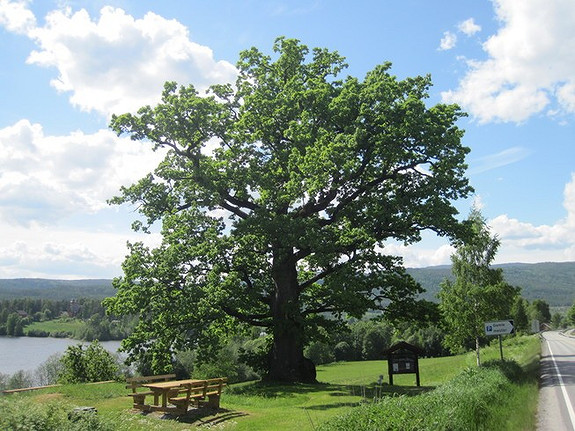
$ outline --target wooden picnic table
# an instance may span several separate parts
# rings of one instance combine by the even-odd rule
[[[154,406],[157,407],[157,410],[166,410],[167,406],[168,394],[173,391],[185,385],[190,384],[194,384],[198,383],[203,382],[203,380],[193,379],[186,379],[180,380],[158,382],[145,383],[141,385],[151,390],[154,394]],[[160,407],[159,400],[161,395],[161,405]]]

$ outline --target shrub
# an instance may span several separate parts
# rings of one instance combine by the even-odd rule
[[[61,360],[62,356],[59,352],[52,355],[37,368],[35,373],[36,379],[39,385],[48,385],[52,384],[57,383],[59,376],[62,374],[64,366]]]
[[[332,347],[327,344],[322,342],[317,341],[311,343],[305,348],[304,353],[305,357],[311,360],[315,365],[319,365],[334,362],[335,360],[335,356]]]
[[[102,419],[96,414],[82,414],[73,416],[69,420],[69,408],[63,404],[53,402],[38,404],[40,403],[30,403],[28,398],[19,399],[11,397],[12,398],[0,398],[0,410],[2,413],[0,416],[0,430],[23,430],[46,431],[112,431],[114,427]]]
[[[83,345],[69,346],[63,355],[61,361],[63,365],[63,369],[59,377],[58,381],[62,383],[75,383],[92,382],[116,379],[119,373],[119,368],[112,354],[105,350],[98,341],[94,341],[84,350]]]
[[[355,353],[353,347],[349,343],[345,341],[340,341],[334,348],[334,353],[336,361],[352,361],[355,357]]]

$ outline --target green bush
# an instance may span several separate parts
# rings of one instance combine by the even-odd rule
[[[61,360],[63,367],[58,380],[61,383],[78,383],[102,381],[117,379],[119,372],[119,368],[112,354],[105,350],[98,341],[93,341],[85,350],[83,345],[69,346],[63,355]]]
[[[334,362],[335,360],[335,356],[333,348],[329,345],[320,341],[316,341],[309,344],[304,350],[304,356],[311,360],[315,365],[319,365]]]
[[[61,403],[52,402],[39,404],[40,403],[30,403],[28,398],[24,398],[20,399],[11,397],[9,398],[0,398],[0,430],[45,431],[112,431],[114,427],[102,419],[95,413],[86,413],[74,415],[70,415],[71,408]]]

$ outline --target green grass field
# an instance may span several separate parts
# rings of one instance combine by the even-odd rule
[[[49,334],[55,334],[57,333],[62,334],[66,333],[72,336],[79,334],[86,324],[83,320],[66,318],[67,319],[58,319],[40,322],[33,322],[25,327],[24,331],[27,335],[30,331],[42,331]]]
[[[190,430],[199,427],[213,429],[282,431],[287,430],[307,431],[316,429],[322,423],[350,411],[359,405],[371,402],[376,398],[405,394],[412,395],[427,392],[448,381],[468,367],[475,367],[475,358],[473,353],[450,357],[421,359],[420,364],[422,388],[415,388],[415,375],[394,375],[394,386],[387,385],[387,361],[350,362],[331,364],[318,367],[317,377],[320,384],[269,385],[257,382],[249,382],[230,386],[223,392],[220,412],[203,410],[180,419],[163,417],[157,413],[145,415],[131,409],[131,402],[123,383],[112,383],[92,385],[71,385],[31,392],[0,397],[0,403],[5,402],[21,410],[27,410],[26,406],[52,405],[63,411],[69,411],[75,406],[95,406],[98,410],[98,416],[110,427],[101,429],[128,430],[154,429],[161,430]],[[506,341],[504,351],[506,358],[516,360],[535,377],[513,386],[513,394],[502,408],[506,430],[533,430],[537,401],[536,375],[540,341],[535,337],[520,337]],[[483,350],[482,360],[496,359],[499,355],[499,347],[495,344]],[[376,384],[379,374],[384,376],[384,383],[381,387]]]

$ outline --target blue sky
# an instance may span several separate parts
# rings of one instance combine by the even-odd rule
[[[120,265],[126,252],[126,241],[144,240],[152,244],[159,240],[155,234],[143,239],[130,230],[135,208],[107,206],[106,200],[154,168],[159,158],[144,145],[116,137],[108,128],[110,116],[156,102],[166,79],[203,88],[213,83],[233,81],[239,51],[255,46],[269,54],[276,36],[294,37],[311,47],[326,47],[345,56],[350,66],[344,73],[361,78],[376,65],[391,60],[393,73],[402,78],[430,73],[434,83],[428,103],[458,103],[470,116],[459,123],[466,132],[464,143],[471,148],[468,175],[477,193],[472,199],[455,203],[464,219],[473,203],[479,205],[491,228],[502,241],[496,263],[515,262],[575,261],[575,25],[574,0],[405,0],[400,2],[319,0],[152,1],[148,0],[38,1],[0,0],[0,278],[33,277],[60,278],[106,278],[121,275]],[[404,256],[406,266],[417,267],[449,263],[450,244],[429,234],[418,244],[407,249],[400,244],[388,244],[387,252]]]

